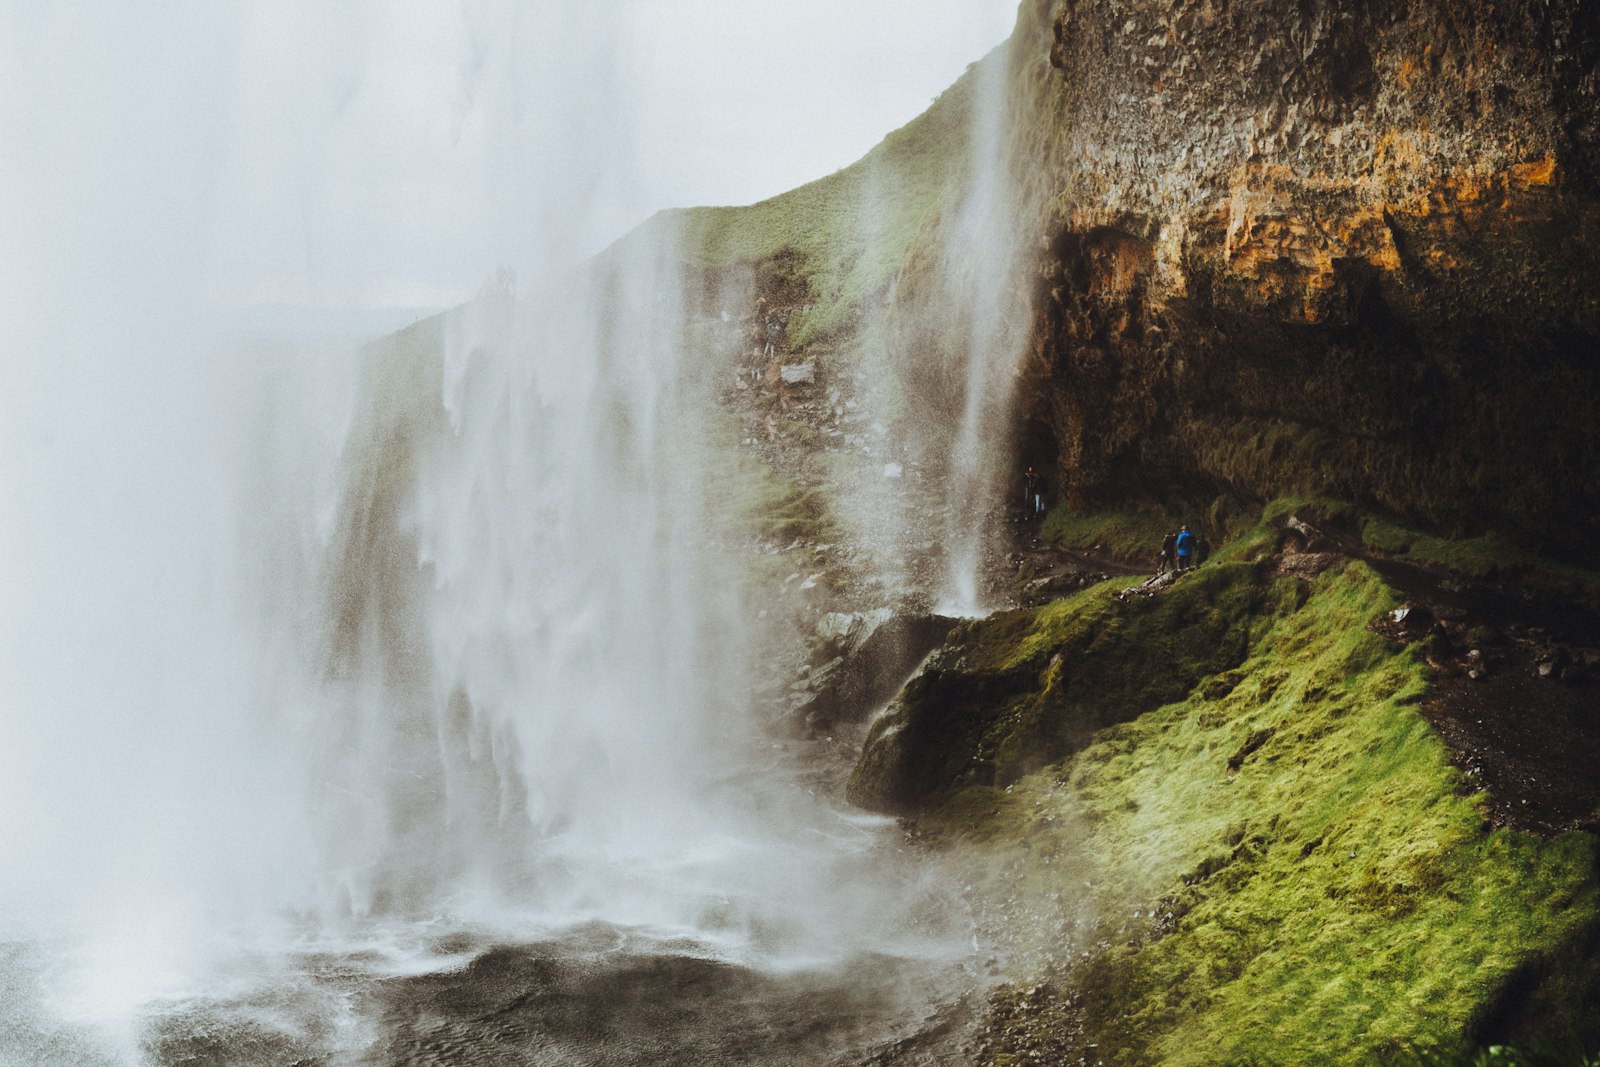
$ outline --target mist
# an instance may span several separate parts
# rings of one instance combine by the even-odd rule
[[[803,20],[772,5],[527,5],[489,1],[430,5],[59,5],[0,16],[0,310],[0,592],[0,899],[19,1063],[51,1050],[79,1061],[148,1062],[151,1024],[184,1005],[300,982],[306,952],[377,953],[391,973],[451,957],[441,935],[529,939],[599,921],[762,967],[815,965],[864,951],[947,952],[947,934],[910,915],[930,898],[926,875],[882,856],[887,824],[813,797],[751,716],[756,611],[703,563],[699,424],[709,400],[684,383],[684,313],[671,238],[591,258],[651,213],[672,203],[754,200],[841,166],[923,105],[966,62],[975,26],[1004,34],[1010,14],[885,3],[866,13],[825,4]],[[410,330],[368,348],[362,309],[385,309]],[[782,65],[753,58],[760,42],[782,45]],[[941,36],[908,44],[906,30],[934,26]]]

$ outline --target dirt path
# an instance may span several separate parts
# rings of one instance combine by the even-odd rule
[[[1360,558],[1378,572],[1402,600],[1402,607],[1376,627],[1396,641],[1418,642],[1433,673],[1433,688],[1422,708],[1472,789],[1485,790],[1489,817],[1496,824],[1547,835],[1574,829],[1600,830],[1600,616],[1574,594],[1530,582],[1470,580],[1441,567],[1421,565],[1369,550],[1350,535],[1309,526],[1305,532],[1286,531],[1287,549],[1308,548],[1326,556]]]
[[[1038,604],[1115,576],[1147,573],[1149,569],[1111,556],[1068,549],[1046,538],[1042,532],[1042,518],[1015,508],[1004,518],[1008,549],[1005,559],[1007,570],[1004,576],[1013,600],[1020,605]]]

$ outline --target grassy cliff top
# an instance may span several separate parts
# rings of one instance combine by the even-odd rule
[[[681,256],[688,265],[732,282],[739,271],[775,270],[781,281],[808,295],[802,302],[813,308],[796,322],[791,338],[797,344],[829,339],[848,323],[849,313],[871,297],[885,292],[920,231],[965,180],[967,176],[973,89],[979,64],[975,63],[922,114],[891,134],[861,160],[826,177],[750,206],[680,208],[662,212],[635,233],[644,237],[675,229]],[[999,62],[1002,57],[998,49],[979,63]]]

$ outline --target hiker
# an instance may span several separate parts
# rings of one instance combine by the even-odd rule
[[[1169,532],[1164,537],[1161,544],[1160,557],[1157,574],[1167,573],[1175,570],[1175,551],[1177,534]]]
[[[1189,569],[1193,566],[1193,554],[1195,538],[1185,524],[1180,530],[1175,540],[1175,548],[1177,560],[1177,569],[1181,571]]]
[[[1025,507],[1031,505],[1034,515],[1043,514],[1043,479],[1030,464],[1024,473],[1023,479],[1025,491]]]
[[[1209,542],[1203,535],[1196,537],[1194,560],[1196,566],[1205,563],[1209,557],[1211,549]]]

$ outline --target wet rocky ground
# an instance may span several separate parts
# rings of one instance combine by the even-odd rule
[[[704,1067],[756,1063],[935,1065],[952,1062],[944,1036],[959,1030],[970,1013],[971,977],[954,962],[866,954],[834,966],[777,971],[712,958],[692,947],[619,948],[626,935],[598,923],[551,942],[487,945],[463,963],[423,974],[383,977],[362,972],[352,960],[307,961],[308,980],[294,993],[266,990],[243,999],[174,1005],[156,1015],[142,1044],[147,1061],[167,1067],[521,1067]]]
[[[667,1065],[712,1065],[756,1063],[860,1064],[937,1025],[953,976],[947,970],[884,957],[865,957],[840,970],[774,974],[691,955],[594,955],[560,945],[497,948],[478,957],[462,972],[393,981],[371,993],[381,1013],[383,1038],[355,1063],[378,1065]],[[895,1064],[933,1063],[940,1061],[896,1056]]]

